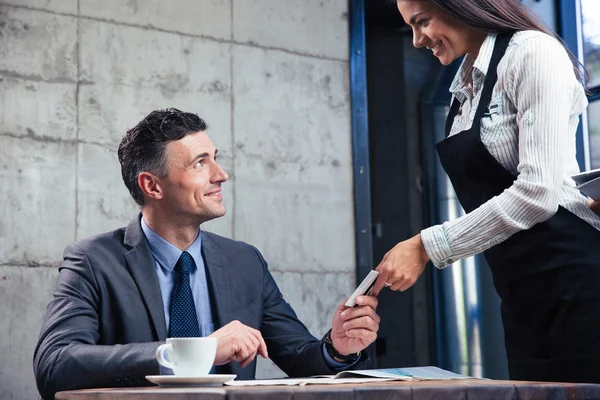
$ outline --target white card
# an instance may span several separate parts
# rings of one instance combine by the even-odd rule
[[[345,304],[345,306],[350,307],[354,307],[356,304],[356,297],[363,295],[369,295],[370,291],[376,280],[380,272],[373,270],[369,272],[369,273],[349,298]]]

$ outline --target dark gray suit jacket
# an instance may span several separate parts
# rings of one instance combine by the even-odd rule
[[[158,280],[151,251],[141,228],[139,215],[127,227],[79,241],[66,247],[53,298],[48,305],[39,340],[34,353],[34,370],[38,388],[43,398],[51,399],[57,391],[85,388],[146,385],[145,375],[160,374],[155,355],[156,348],[168,337]],[[234,320],[260,330],[266,342],[270,358],[289,376],[303,376],[334,373],[325,362],[319,341],[311,335],[282,296],[260,253],[250,245],[202,231],[202,250],[208,277],[217,329]],[[238,379],[254,379],[256,367],[255,360],[243,370],[238,363],[229,363],[217,372],[237,374]],[[368,357],[365,351],[357,365],[361,365]]]

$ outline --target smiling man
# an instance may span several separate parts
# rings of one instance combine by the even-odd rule
[[[340,304],[333,317],[332,328],[320,341],[311,335],[284,299],[258,250],[250,245],[203,231],[200,225],[225,214],[221,189],[229,177],[217,162],[217,150],[206,132],[206,123],[196,115],[171,108],[152,112],[122,138],[118,153],[124,183],[142,211],[127,227],[79,241],[66,247],[53,299],[48,306],[34,358],[34,369],[39,391],[45,399],[53,398],[56,391],[84,388],[146,385],[145,376],[160,373],[154,352],[169,337],[217,337],[218,347],[212,373],[234,373],[240,379],[254,379],[257,355],[269,357],[289,376],[304,376],[326,374],[363,365],[368,356],[364,349],[375,340],[379,324],[376,297],[359,297],[360,306],[349,309]]]

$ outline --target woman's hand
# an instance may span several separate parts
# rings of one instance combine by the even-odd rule
[[[403,291],[409,288],[413,285],[424,270],[429,258],[425,250],[420,233],[412,238],[399,243],[386,254],[381,262],[375,269],[380,272],[372,291],[372,295],[377,296],[383,287],[388,287],[392,290],[398,290]]]
[[[589,199],[589,205],[590,209],[600,216],[600,201]]]

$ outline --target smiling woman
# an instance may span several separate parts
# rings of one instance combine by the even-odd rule
[[[426,10],[452,26],[461,25],[463,30],[469,30],[484,34],[514,31],[536,30],[552,36],[561,42],[565,48],[574,66],[575,73],[581,82],[585,83],[588,78],[582,64],[563,43],[559,36],[546,26],[525,6],[519,0],[490,0],[490,4],[486,7],[481,7],[477,1],[471,0],[397,0],[397,6],[403,16],[402,9],[413,8],[419,8]],[[426,21],[407,20],[405,17],[405,22],[413,28],[413,33],[417,33],[414,28],[416,22],[421,22],[421,28]],[[468,34],[465,39],[470,40]],[[447,64],[440,59],[443,64]]]
[[[452,103],[446,124],[446,138],[436,145],[440,160],[466,213],[461,217],[426,229],[414,237],[398,244],[386,254],[376,269],[380,272],[373,290],[374,295],[387,286],[392,290],[406,290],[414,284],[430,259],[437,268],[444,268],[459,259],[483,253],[492,272],[495,287],[502,301],[502,314],[510,379],[574,382],[600,382],[600,295],[597,289],[600,285],[600,218],[590,210],[587,200],[574,186],[569,176],[579,171],[576,155],[575,135],[580,115],[587,105],[583,69],[551,31],[545,27],[517,0],[397,0],[397,8],[413,32],[413,45],[428,48],[444,65],[465,56],[451,86]]]
[[[433,52],[443,65],[447,65],[464,54],[468,53],[476,57],[486,34],[461,23],[432,2],[426,1],[398,1],[398,8],[413,31],[413,43],[416,48],[425,47]]]

